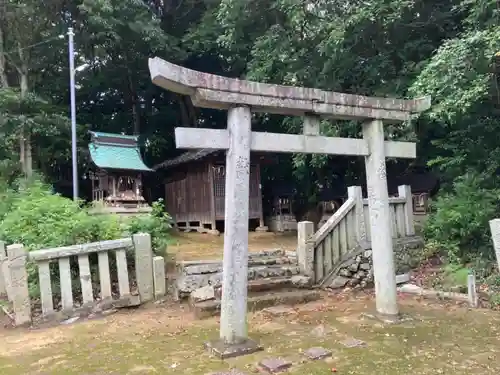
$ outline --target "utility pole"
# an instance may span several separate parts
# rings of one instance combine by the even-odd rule
[[[68,35],[69,62],[70,80],[70,95],[71,117],[71,125],[72,147],[72,169],[73,191],[73,198],[75,201],[79,199],[78,186],[77,146],[76,123],[76,115],[75,92],[75,78],[74,55],[74,35],[73,28],[69,26],[67,35]]]

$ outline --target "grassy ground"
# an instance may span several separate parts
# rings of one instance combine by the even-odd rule
[[[0,343],[0,375],[34,374],[184,374],[201,375],[234,367],[249,374],[255,372],[255,363],[266,357],[282,356],[294,362],[290,374],[329,374],[334,367],[339,374],[363,374],[373,373],[393,375],[420,374],[463,374],[490,375],[500,372],[500,314],[485,310],[469,310],[455,306],[431,305],[408,298],[401,300],[403,310],[415,319],[400,325],[385,327],[374,321],[362,318],[361,313],[372,309],[372,296],[343,298],[327,295],[324,302],[305,305],[286,318],[270,316],[263,312],[251,314],[249,324],[252,338],[260,340],[267,349],[263,352],[222,362],[208,355],[202,347],[203,341],[217,336],[218,320],[192,321],[187,313],[176,305],[118,313],[100,320],[36,331],[4,331]],[[313,346],[321,346],[333,350],[333,358],[315,362],[303,361],[299,352]],[[348,338],[356,338],[366,342],[367,347],[347,349],[340,342]]]
[[[216,236],[209,234],[203,234],[194,232],[188,233],[175,233],[171,243],[168,247],[167,253],[173,255],[178,260],[222,259],[223,247],[223,234]],[[295,232],[281,234],[277,234],[269,232],[262,233],[254,232],[249,232],[249,251],[257,251],[274,249],[295,250],[297,245],[297,236]]]

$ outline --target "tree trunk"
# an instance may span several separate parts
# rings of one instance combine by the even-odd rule
[[[29,178],[33,175],[33,165],[31,143],[31,135],[28,129],[22,128],[20,136],[20,160],[23,173]],[[27,66],[23,63],[19,72],[21,96],[21,100],[25,99],[27,95],[29,90],[28,83],[28,70]]]
[[[5,45],[4,47],[4,27],[3,23],[0,23],[0,84],[2,88],[9,88],[6,70]]]
[[[132,111],[133,125],[133,135],[140,135],[141,126],[140,115],[137,92],[133,80],[132,70],[128,67],[127,72],[128,84],[130,103]]]

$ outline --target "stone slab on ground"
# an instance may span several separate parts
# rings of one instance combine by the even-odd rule
[[[326,358],[331,356],[332,354],[333,353],[329,350],[321,347],[313,347],[304,352],[304,355],[308,358],[312,360],[318,360]]]
[[[263,350],[263,346],[256,342],[250,339],[243,339],[238,342],[231,344],[220,339],[218,340],[210,341],[205,343],[205,348],[210,352],[216,356],[221,359],[226,359],[251,354]]]
[[[348,348],[362,347],[366,347],[367,345],[364,341],[356,339],[350,338],[352,339],[348,339],[341,342],[341,344]]]
[[[410,281],[410,275],[409,273],[406,273],[402,274],[396,275],[396,284],[402,284],[406,283]]]
[[[350,280],[349,278],[342,276],[338,276],[336,277],[335,277],[329,286],[330,288],[334,289],[343,288]]]
[[[268,373],[279,373],[285,371],[292,366],[292,362],[287,360],[283,358],[268,358],[261,361],[258,364],[259,369],[260,369],[267,372]]]
[[[216,299],[215,298],[215,289],[212,285],[209,285],[202,287],[195,290],[190,294],[190,302],[193,303]]]

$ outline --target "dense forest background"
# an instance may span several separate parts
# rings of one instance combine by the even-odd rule
[[[71,143],[69,120],[69,75],[66,31],[69,26],[75,28],[76,66],[88,64],[87,68],[76,73],[79,150],[79,169],[83,179],[88,166],[87,144],[89,130],[140,135],[145,160],[150,166],[176,154],[173,136],[174,126],[225,127],[225,112],[194,108],[188,98],[159,89],[151,83],[147,63],[149,57],[158,56],[177,64],[201,71],[266,82],[305,86],[358,94],[405,97],[432,95],[433,109],[409,123],[385,127],[392,138],[417,141],[418,165],[427,165],[440,174],[442,187],[426,231],[429,241],[462,261],[492,255],[487,222],[498,214],[500,144],[497,140],[500,128],[500,6],[497,0],[361,0],[341,1],[317,0],[1,0],[0,7],[0,172],[3,181],[11,181],[22,172],[29,175],[35,170],[61,189],[71,181]],[[335,157],[292,155],[279,157],[279,162],[267,167],[263,179],[295,181],[304,196],[315,196],[318,186],[337,177],[354,182],[364,174],[362,160]],[[263,115],[255,119],[254,129],[298,133],[300,123],[295,119],[278,116]],[[323,121],[322,132],[329,135],[358,136],[361,128],[356,122]]]

